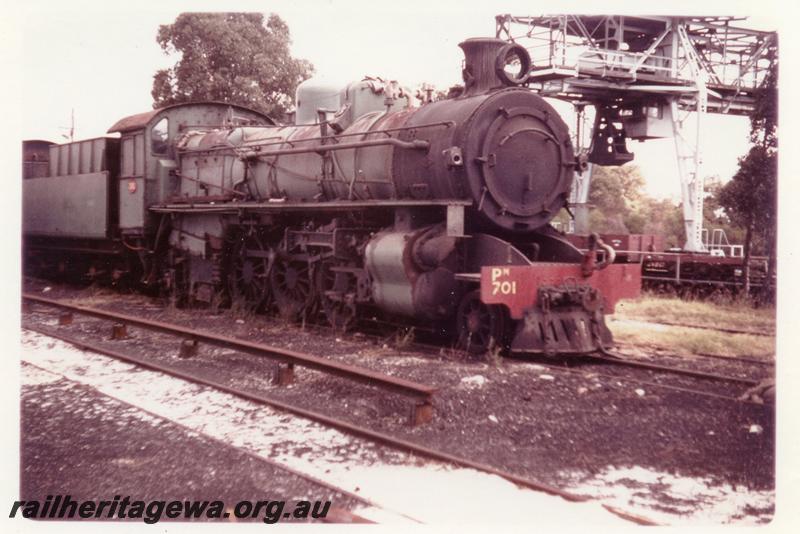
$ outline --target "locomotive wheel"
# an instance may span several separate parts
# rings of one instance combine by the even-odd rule
[[[280,315],[294,320],[307,311],[313,300],[314,295],[310,265],[306,262],[283,259],[276,259],[270,274],[270,286]]]
[[[337,330],[345,331],[354,325],[356,317],[356,308],[355,303],[349,302],[346,297],[348,293],[352,293],[350,282],[352,276],[344,272],[338,272],[331,269],[335,264],[331,262],[323,262],[317,272],[317,288],[322,309],[329,323]]]
[[[506,324],[505,314],[501,308],[483,303],[480,298],[480,291],[476,290],[466,294],[462,299],[459,305],[456,318],[457,322],[458,347],[473,354],[482,354],[487,352],[495,346],[503,346],[505,342]]]
[[[255,232],[248,235],[242,235],[237,242],[232,255],[231,274],[229,278],[229,289],[233,301],[242,300],[251,309],[255,310],[262,306],[268,294],[269,286],[269,274],[272,261],[270,252],[262,243]]]

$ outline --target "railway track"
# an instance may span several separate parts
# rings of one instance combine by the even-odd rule
[[[589,360],[638,369],[684,376],[695,379],[736,384],[746,387],[755,387],[761,382],[755,379],[696,370],[683,367],[657,364],[644,361],[637,361],[615,353],[606,352],[606,354],[590,354],[581,356],[577,359],[581,361]],[[446,355],[452,358],[465,360],[474,359],[475,355],[459,349],[414,341],[403,347],[440,357]],[[769,367],[773,363],[751,358],[736,358],[710,354],[701,354],[697,356],[713,359],[719,359],[728,363],[752,364]],[[673,386],[667,384],[643,381],[643,383],[690,393],[710,396],[732,400],[738,400],[738,398],[718,395],[700,390]],[[361,334],[380,343],[391,340],[393,336],[381,336],[369,334]],[[540,358],[535,362],[556,369],[564,369],[563,365],[559,365]],[[671,356],[675,358],[683,358],[677,355]]]
[[[582,361],[588,359],[604,363],[645,370],[685,376],[696,379],[720,382],[728,382],[748,388],[757,386],[761,381],[752,379],[693,370],[677,367],[650,364],[616,356],[610,357],[602,355],[585,355]],[[681,386],[626,376],[597,373],[601,377],[611,380],[623,380],[647,386],[688,394],[735,402],[741,402],[763,406],[762,403],[744,400],[738,396],[725,395],[702,389]],[[442,358],[462,360],[476,359],[475,355],[459,349],[427,343],[412,341],[402,347],[402,350],[411,350]],[[751,363],[761,366],[771,366],[773,363],[751,358],[738,358],[709,354],[694,355],[736,363]],[[549,362],[540,357],[535,363],[556,371],[583,374],[586,369],[565,367],[563,360],[559,363]],[[359,332],[361,336],[379,344],[390,343],[393,338],[402,337],[395,334],[383,335]],[[334,331],[329,327],[316,325],[319,332],[330,334]],[[673,355],[678,359],[682,356]]]
[[[729,356],[718,354],[698,352],[692,354],[692,358],[702,358],[723,361],[730,363],[752,364],[764,367],[774,367],[775,363],[773,354],[765,354],[751,357],[745,356]],[[637,345],[626,342],[615,341],[615,345],[619,347],[637,347]],[[667,353],[666,356],[669,357],[684,358],[677,354],[671,354]]]
[[[584,355],[572,361],[577,365],[587,360],[648,371],[688,377],[695,380],[734,384],[746,389],[758,386],[762,381],[749,378],[696,370],[678,366],[664,365],[630,359],[618,354],[608,353]],[[608,374],[600,375],[609,379],[622,379],[648,386],[718,399],[762,405],[761,403],[743,400],[738,396],[724,395],[705,390],[623,376]],[[405,350],[412,350],[428,354],[432,356],[463,360],[476,359],[475,355],[456,348],[415,341],[411,341],[401,348]],[[729,357],[711,354],[696,354],[695,356],[737,364],[753,364],[762,367],[772,367],[774,363],[753,358],[739,357]],[[577,373],[585,372],[578,368],[565,368],[561,359],[558,364],[539,357],[534,363],[560,371],[566,370]],[[393,338],[403,336],[394,334],[383,335],[360,332],[362,336],[379,344],[390,343]],[[327,333],[333,332],[330,328],[318,325],[320,330]],[[686,359],[678,355],[669,355],[676,359]]]
[[[603,350],[601,354],[591,354],[584,357],[603,362],[629,367],[653,371],[665,372],[694,378],[742,384],[751,387],[757,385],[760,381],[752,379],[694,370],[681,367],[676,367],[633,360],[629,358]]]
[[[276,383],[286,385],[293,382],[295,366],[304,367],[386,390],[412,398],[414,403],[411,419],[412,424],[421,424],[429,421],[433,416],[432,398],[435,392],[435,388],[359,367],[308,354],[181,326],[160,321],[146,319],[132,315],[72,304],[25,293],[22,296],[24,301],[57,308],[67,312],[59,317],[60,324],[69,324],[72,320],[72,312],[113,322],[112,338],[117,339],[125,337],[128,325],[181,337],[183,341],[181,345],[181,355],[188,357],[196,353],[200,341],[271,359],[280,362],[282,366],[275,378]],[[122,359],[123,354],[103,348],[112,354],[107,355]],[[135,358],[138,365],[144,365],[148,362]],[[94,350],[102,347],[92,345]],[[72,343],[76,340],[64,340]],[[150,366],[157,365],[149,361]]]
[[[702,330],[709,330],[732,334],[757,336],[762,337],[775,337],[775,333],[743,329],[726,328],[715,326],[684,323],[668,321],[654,321],[650,319],[632,319],[635,320],[642,320],[652,324],[658,325],[669,326]]]
[[[729,356],[707,353],[697,353],[693,356],[704,358],[713,359],[738,363],[760,365],[758,366],[770,367],[774,368],[775,362],[765,359],[772,356],[770,355],[766,355],[759,358]]]
[[[395,449],[413,453],[427,458],[500,476],[520,486],[559,496],[568,500],[582,501],[587,499],[512,473],[484,464],[432,449],[419,444],[356,425],[344,420],[301,408],[257,394],[236,389],[224,384],[185,373],[178,375],[171,369],[157,369],[159,371],[222,390],[234,395],[300,416]],[[675,374],[696,381],[726,382],[738,386],[752,386],[758,382],[751,379],[666,366],[621,359],[616,355],[592,358],[595,363],[627,367],[661,375]],[[597,373],[593,373],[605,379],[640,384],[648,387],[724,400],[763,405],[752,401],[742,401],[735,396],[708,391],[702,387],[689,387],[645,379],[640,376],[629,376],[611,373]],[[59,302],[33,295],[25,295],[30,303],[46,305],[50,304],[63,310],[70,307],[77,313],[84,311],[94,313],[97,318],[106,319],[120,325],[127,318],[132,326],[143,324],[145,328],[153,321]],[[413,341],[397,349],[401,350],[424,351],[445,359],[459,358],[474,359],[474,355],[443,346]],[[59,338],[89,350],[116,357],[121,355],[109,354],[107,348],[78,339],[70,339],[62,333],[41,329],[33,329],[44,334]],[[359,332],[358,337],[391,344],[396,335],[381,335]],[[566,368],[561,365],[536,362],[557,372],[586,373],[586,368]],[[166,325],[173,331],[171,327],[176,326],[178,334],[187,339],[193,339],[189,334],[194,331],[173,325]],[[333,329],[316,325],[306,325],[329,334],[336,333]],[[211,341],[203,336],[217,337],[216,335],[197,331],[201,340]],[[149,362],[132,361],[128,358],[129,362],[151,367]],[[610,511],[634,521],[618,510]]]
[[[756,387],[761,381],[754,379],[695,370],[677,366],[655,364],[633,360],[620,355],[591,354],[569,360],[577,366],[589,360],[636,369],[688,377],[692,379],[734,384],[747,388]],[[689,394],[730,401],[742,402],[761,405],[761,403],[743,400],[737,396],[724,395],[701,389],[679,386],[671,384],[609,374],[600,375],[609,379],[622,379],[648,386]],[[456,360],[474,360],[476,356],[466,351],[449,346],[416,341],[405,342],[399,350],[409,350],[424,353],[434,357]],[[392,326],[400,329],[388,334],[384,331],[382,334],[359,331],[359,335],[380,345],[391,344],[393,340],[404,337],[402,333],[404,326],[386,323],[382,326]],[[732,357],[710,354],[696,354],[695,356],[737,364],[753,364],[762,367],[771,367],[774,363],[758,359],[742,357]],[[563,367],[567,360],[560,360],[556,363],[540,357],[535,362],[546,367],[560,371],[568,370],[577,373],[583,372],[580,368],[570,369]],[[318,331],[330,335],[334,329],[323,325],[314,325]],[[674,359],[687,360],[679,355],[668,355]]]
[[[762,384],[762,379],[756,379],[694,370],[683,367],[676,367],[635,360],[611,353],[585,355],[579,359],[548,361],[540,358],[534,361],[528,360],[511,360],[520,363],[532,363],[559,372],[565,372],[573,374],[585,374],[589,372],[596,376],[612,381],[624,381],[654,388],[734,402],[766,406],[770,405],[743,397],[744,393]],[[680,379],[689,379],[691,387],[685,383],[672,383],[662,381],[665,376],[674,376]],[[612,365],[619,372],[613,373],[600,371],[595,365]],[[640,370],[650,374],[645,377],[624,372],[620,373],[623,369]],[[734,395],[726,394],[734,387]],[[712,382],[718,391],[709,386]],[[586,367],[587,361],[591,367]]]
[[[583,372],[578,366],[588,360],[596,362],[652,372],[682,376],[699,381],[727,383],[747,388],[758,386],[762,380],[751,378],[692,369],[681,366],[666,365],[633,359],[606,351],[606,353],[588,354],[563,360],[549,361],[545,358],[536,358],[535,363],[553,369],[561,371],[567,370],[577,372]],[[762,404],[744,400],[736,396],[724,395],[705,390],[686,387],[625,376],[603,374],[605,378],[620,379],[669,390],[719,399],[756,404]],[[426,353],[433,356],[464,360],[475,359],[475,355],[456,348],[416,341],[412,341],[402,348]],[[732,357],[702,353],[692,356],[713,360],[718,360],[730,364],[755,365],[761,368],[774,368],[774,363],[762,359],[742,357]],[[360,334],[379,343],[390,342],[395,335],[364,334]],[[669,358],[686,362],[686,358],[677,354],[663,355],[659,354],[658,358]],[[564,368],[569,361],[577,368]],[[508,361],[519,361],[513,358]]]
[[[303,472],[284,464],[257,454],[247,449],[222,440],[203,432],[203,438],[223,448],[234,450],[238,453],[268,465],[310,483],[327,489],[345,496],[363,505],[376,508],[382,508],[378,504],[363,496],[309,474]],[[327,516],[320,521],[328,523],[375,523],[370,520],[343,508],[337,507],[331,507]],[[145,413],[156,419],[164,419],[160,414],[117,398],[113,401],[136,411]],[[196,433],[197,430],[171,419],[170,424],[181,428],[190,433]],[[25,329],[52,337],[56,337],[49,333],[46,334],[44,329],[38,329],[29,327]],[[23,365],[47,371],[47,370],[34,364],[23,361]]]
[[[251,391],[247,391],[167,365],[130,355],[97,343],[77,338],[54,329],[28,325],[26,329],[67,342],[81,349],[98,353],[197,384],[207,386],[240,398],[302,417],[355,436],[402,451],[447,464],[476,470],[503,478],[519,486],[559,497],[571,502],[585,502],[592,498],[573,493],[482,463],[441,451],[404,439],[399,438],[315,411],[303,408]],[[169,324],[113,312],[66,303],[29,294],[23,294],[23,299],[29,303],[38,304],[114,322],[116,330],[122,324],[157,330],[161,332],[233,347],[241,347],[249,353],[267,350],[258,344]],[[395,391],[418,390],[431,396],[435,390],[429,387],[417,388],[395,377],[389,377],[392,385],[389,389]],[[648,520],[631,514],[602,502],[603,507],[624,519],[640,524],[655,524]],[[295,362],[317,361],[305,354],[294,353],[290,359]],[[377,372],[357,373],[358,380],[368,376],[367,383],[375,384]],[[336,375],[351,379],[354,375],[348,371],[342,371],[344,365],[336,362]],[[267,347],[272,354],[280,354],[284,349]],[[59,323],[69,324],[62,312]],[[325,371],[326,366],[318,364],[316,368]],[[274,356],[280,361],[282,356]]]
[[[734,396],[728,395],[693,387],[689,387],[650,380],[632,376],[600,372],[593,368],[588,370],[586,367],[568,367],[562,364],[552,363],[538,361],[534,363],[541,367],[560,373],[566,373],[578,376],[585,376],[587,372],[591,372],[592,375],[606,380],[610,382],[626,382],[651,388],[685,394],[732,402],[743,403],[763,407],[768,405],[750,400],[743,399],[739,396]]]

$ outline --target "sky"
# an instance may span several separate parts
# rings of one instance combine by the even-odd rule
[[[154,39],[159,25],[171,23],[180,12],[188,10],[219,10],[221,5],[208,2],[182,2],[144,3],[134,11],[123,11],[98,2],[40,3],[33,1],[17,14],[21,48],[17,57],[25,112],[19,139],[38,138],[64,142],[74,109],[76,138],[83,139],[104,135],[108,127],[121,117],[151,109],[152,76],[159,69],[173,65],[176,58],[165,55]],[[524,15],[539,14],[536,2],[417,2],[413,0],[393,3],[334,0],[263,1],[224,3],[226,10],[239,9],[278,13],[288,24],[293,38],[292,53],[313,63],[318,76],[341,85],[369,74],[394,79],[411,88],[425,81],[443,89],[460,82],[461,51],[456,44],[472,36],[494,36],[494,15],[501,13]],[[703,153],[703,175],[717,175],[725,181],[736,172],[738,158],[748,150],[748,120],[742,117],[709,115],[704,132]],[[656,197],[679,199],[680,189],[673,139],[628,143],[645,177],[647,192]],[[755,3],[727,2],[721,10],[701,14],[734,14],[754,17],[745,24],[758,29],[775,29],[777,21],[765,4],[754,14]],[[569,2],[559,5],[559,12],[569,12]],[[604,3],[604,12],[612,12],[610,3]],[[557,106],[562,113],[572,106]]]

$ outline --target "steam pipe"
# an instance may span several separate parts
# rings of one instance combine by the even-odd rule
[[[327,145],[320,145],[308,147],[293,148],[261,152],[260,150],[250,150],[241,155],[241,159],[252,159],[264,156],[273,156],[314,153],[322,153],[337,150],[341,150],[390,145],[400,148],[404,148],[418,150],[428,150],[430,146],[430,142],[422,140],[404,141],[393,138],[383,139],[368,140],[356,142]]]
[[[437,122],[411,126],[405,126],[378,130],[366,132],[361,131],[348,133],[340,133],[333,136],[336,139],[347,137],[381,134],[387,135],[394,132],[407,131],[413,129],[417,130],[441,126],[448,128],[454,127],[455,122],[451,120],[447,120]],[[280,141],[268,142],[250,143],[246,145],[231,145],[217,146],[202,148],[179,149],[181,153],[185,154],[200,153],[206,153],[236,149],[241,149],[245,150],[257,147],[273,146],[277,145],[292,144],[292,140],[281,139]],[[296,142],[302,142],[321,141],[322,137],[311,137],[293,141]],[[315,123],[311,125],[296,125],[301,127],[310,126],[316,126],[319,124]]]

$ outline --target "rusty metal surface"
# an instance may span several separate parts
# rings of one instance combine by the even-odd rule
[[[66,303],[29,294],[23,294],[22,298],[29,301],[100,318],[159,331],[174,335],[180,335],[190,340],[199,341],[225,346],[288,363],[298,365],[374,386],[378,386],[411,397],[428,399],[437,391],[433,387],[386,375],[367,369],[315,356],[221,335],[214,334],[163,322],[145,319],[129,315]]]
[[[653,234],[615,234],[605,233],[598,235],[605,243],[613,247],[617,254],[617,262],[640,262],[645,253],[662,252],[665,248],[665,240],[664,236]],[[588,247],[589,235],[583,234],[567,234],[566,237],[571,243],[580,249],[585,249]]]
[[[128,337],[126,325],[121,323],[116,323],[112,325],[112,331],[110,339],[115,340],[120,340],[127,339]]]

